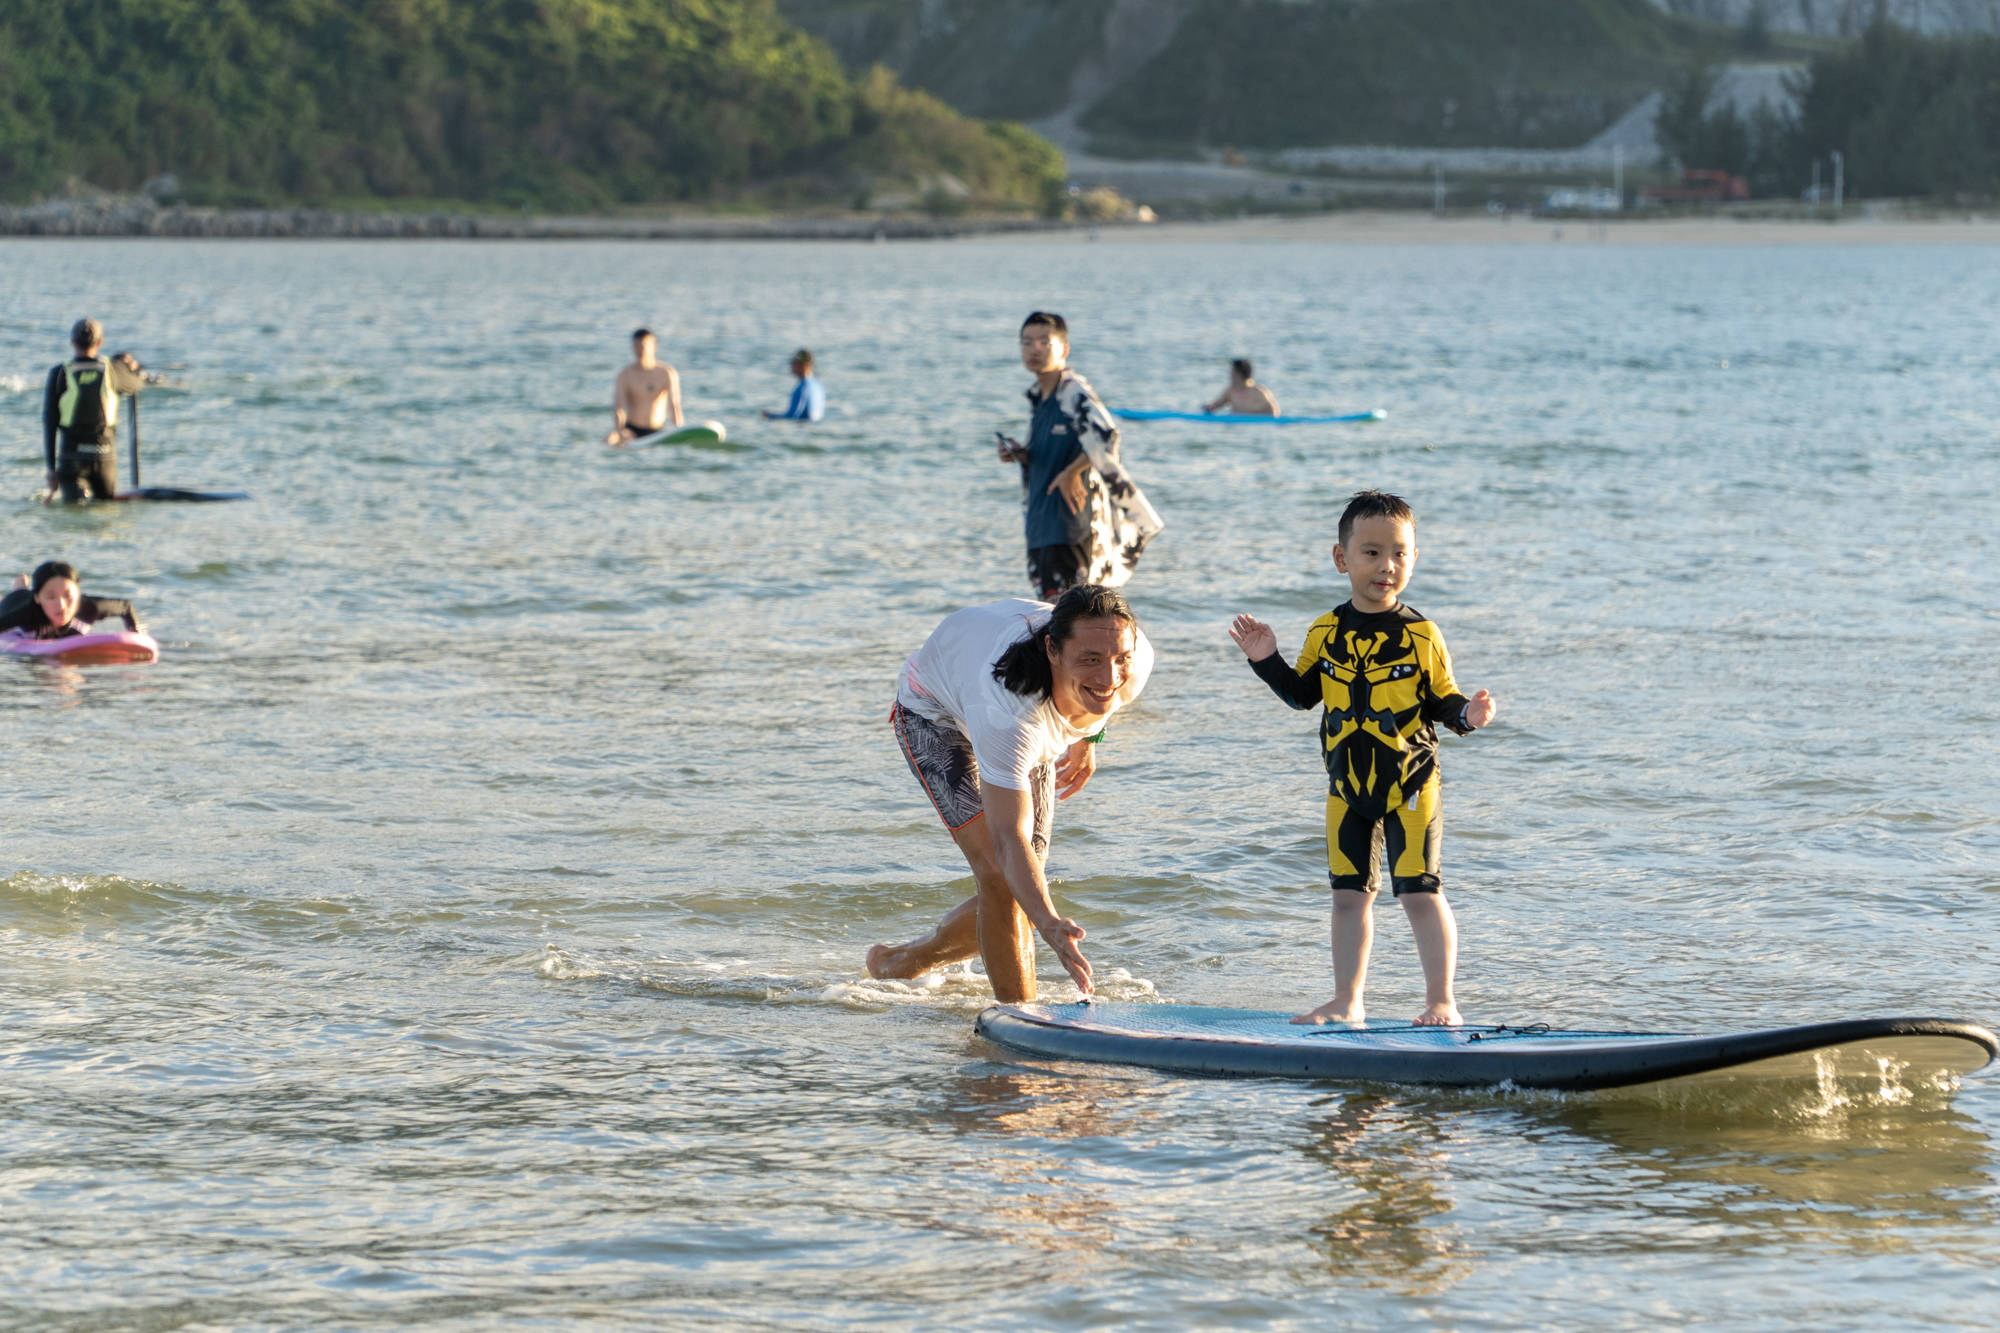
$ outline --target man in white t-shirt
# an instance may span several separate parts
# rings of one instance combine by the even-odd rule
[[[1055,910],[1044,875],[1053,803],[1079,792],[1096,768],[1093,748],[1111,715],[1140,694],[1153,666],[1153,651],[1124,596],[1109,587],[1083,585],[1067,590],[1056,604],[1011,599],[963,610],[946,618],[904,665],[891,718],[906,758],[973,871],[979,891],[946,915],[930,935],[900,946],[876,945],[867,952],[867,970],[877,978],[913,978],[945,964],[980,955],[997,999],[1012,1003],[1036,998],[1032,926],[1045,938],[1081,991],[1090,992],[1091,967],[1078,946],[1085,930]]]

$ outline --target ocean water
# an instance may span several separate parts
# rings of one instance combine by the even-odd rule
[[[1112,730],[1095,780],[1059,810],[1050,873],[1112,997],[1293,1009],[1331,993],[1316,721],[1271,699],[1223,631],[1238,610],[1274,621],[1287,648],[1346,592],[1326,549],[1346,494],[1381,485],[1412,499],[1423,553],[1407,599],[1444,627],[1462,683],[1499,697],[1494,727],[1444,744],[1447,885],[1462,927],[1459,999],[1470,1020],[1710,1031],[1886,1013],[2000,1019],[2000,634],[1999,265],[1976,247],[1347,246],[1104,236],[898,245],[0,242],[0,552],[8,572],[62,556],[95,592],[134,598],[165,651],[155,666],[80,670],[0,661],[9,751],[0,793],[0,1329],[716,1327],[1325,1328],[1989,1327],[2000,1291],[2000,1077],[1973,1075],[1951,1096],[1852,1086],[1736,1104],[1190,1079],[1021,1058],[972,1034],[987,993],[976,970],[881,984],[860,967],[868,944],[918,935],[970,884],[884,723],[899,662],[952,609],[1024,591],[1016,482],[990,439],[1025,422],[1014,329],[1035,306],[1069,317],[1076,364],[1114,405],[1181,408],[1213,396],[1242,353],[1292,412],[1388,409],[1374,426],[1287,429],[1134,424],[1124,455],[1169,525],[1127,590],[1161,653],[1153,684]],[[144,401],[145,482],[254,492],[244,505],[38,507],[40,378],[80,313],[186,387]],[[719,449],[606,450],[609,385],[636,323],[657,327],[695,418],[727,423]],[[1397,908],[1381,904],[1369,1000],[1378,1018],[1414,1013],[1422,981]],[[832,414],[817,428],[761,423],[795,345],[818,353]],[[1044,950],[1044,994],[1072,994]]]

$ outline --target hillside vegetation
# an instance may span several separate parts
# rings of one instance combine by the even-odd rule
[[[1131,138],[1264,147],[1349,143],[1430,146],[1572,147],[1585,141],[1727,34],[1671,19],[1643,0],[1405,0],[1398,3],[1338,0],[1301,5],[1280,0],[1203,0],[1155,62],[1097,104],[1082,122],[1087,129]]]
[[[1709,104],[1705,72],[1694,72],[1667,97],[1658,122],[1661,138],[1686,165],[1721,168],[1747,177],[1760,194],[1794,194],[1811,179],[1815,160],[1822,166],[1822,186],[1832,188],[1832,152],[1843,153],[1847,195],[1933,197],[1985,203],[2000,197],[2000,35],[1925,37],[1879,21],[1854,42],[1817,56],[1804,72],[1796,116],[1779,116],[1765,109],[1746,119],[1730,107]]]
[[[193,202],[238,203],[449,200],[568,209],[703,198],[778,179],[783,196],[848,202],[882,176],[921,182],[947,172],[970,191],[953,197],[995,206],[1040,207],[1061,191],[1061,156],[1021,126],[973,122],[884,73],[852,78],[825,45],[789,26],[766,0],[88,0],[0,0],[0,197],[22,200],[75,177],[116,190],[171,172]]]
[[[1693,63],[1751,56],[1770,59],[1801,55],[1800,39],[1763,34],[1749,51],[1744,30],[1677,19],[1648,0],[1213,0],[1151,5],[1156,22],[1175,25],[1160,54],[1078,105],[1065,105],[1075,72],[1101,53],[1117,0],[778,0],[787,17],[829,41],[851,68],[881,62],[964,110],[1021,117],[1075,113],[1100,148],[1172,150],[1198,146],[1266,148],[1337,144],[1436,146],[1572,147],[1587,140]]]

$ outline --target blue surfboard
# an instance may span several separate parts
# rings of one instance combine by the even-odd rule
[[[1338,415],[1310,416],[1278,416],[1146,410],[1121,410],[1114,410],[1114,415],[1124,420],[1139,421],[1184,421],[1223,424],[1290,425],[1362,422],[1386,419],[1387,413],[1381,409]]]
[[[978,1016],[977,1032],[1000,1045],[1041,1057],[1132,1065],[1185,1074],[1366,1081],[1441,1086],[1511,1085],[1523,1089],[1589,1090],[1628,1087],[1687,1079],[1783,1080],[1858,1075],[1881,1079],[1892,1072],[1906,1084],[1959,1076],[1985,1066],[2000,1050],[2000,1037],[1977,1024],[1938,1018],[1868,1018],[1759,1031],[1711,1035],[1561,1030],[1542,1024],[1418,1028],[1408,1023],[1300,1026],[1280,1012],[1095,1001],[1072,1004],[995,1005]]]

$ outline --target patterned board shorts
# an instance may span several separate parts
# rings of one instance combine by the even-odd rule
[[[975,756],[969,739],[957,728],[935,722],[897,706],[892,707],[890,721],[908,765],[926,791],[945,825],[955,833],[984,814]],[[1053,764],[1043,764],[1030,773],[1034,821],[1032,846],[1038,858],[1046,859],[1052,822],[1053,795]]]

